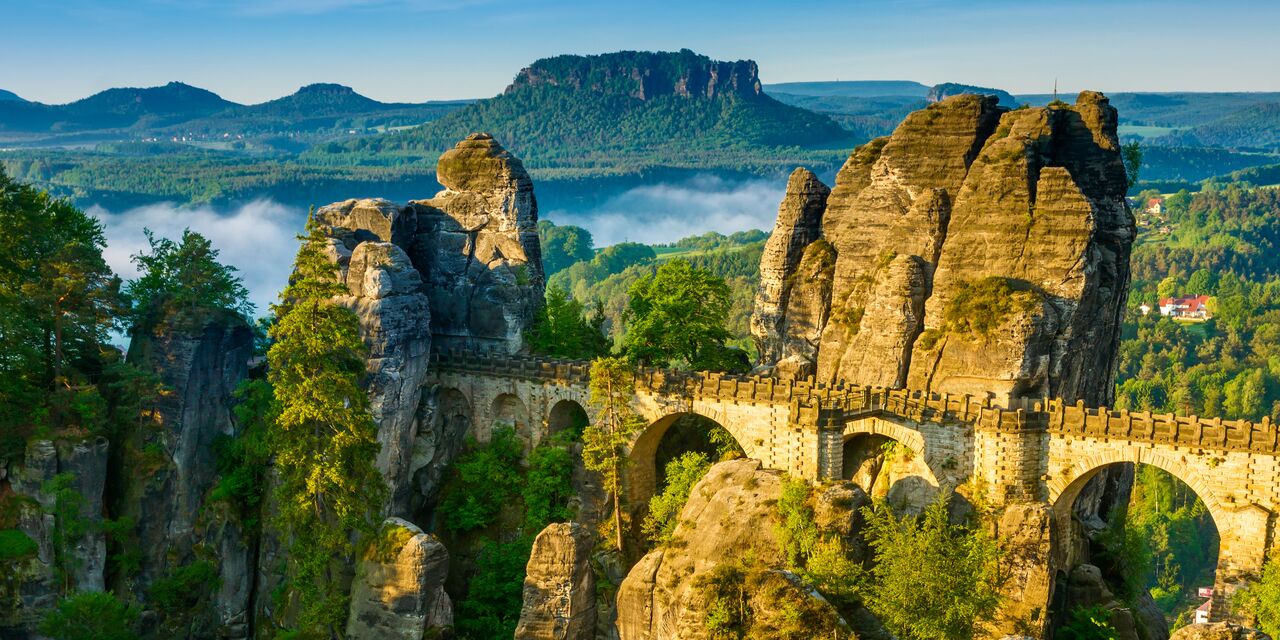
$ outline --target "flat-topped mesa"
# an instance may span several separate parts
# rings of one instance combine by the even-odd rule
[[[547,86],[562,86],[647,100],[666,95],[709,98],[730,93],[749,98],[762,95],[757,64],[752,60],[716,61],[685,49],[678,52],[650,52],[628,51],[587,56],[565,55],[542,59],[521,70],[506,92],[511,93],[526,87]]]
[[[799,325],[812,334],[815,318],[821,318],[816,356],[800,366],[777,367],[778,375],[803,375],[812,370],[818,380],[970,394],[1006,401],[1013,398],[1051,396],[1097,404],[1109,403],[1135,223],[1124,197],[1127,185],[1116,132],[1116,112],[1101,93],[1083,92],[1074,104],[1006,111],[989,96],[963,95],[949,98],[909,115],[893,134],[856,149],[840,171],[822,214],[822,237],[809,246],[825,243],[836,255],[824,310],[772,317],[770,304],[758,304],[754,320],[780,328],[772,333],[754,330],[767,367],[795,354],[782,352],[783,336]],[[799,268],[788,273],[795,291],[809,286]],[[793,224],[780,218],[777,232],[790,237]]]

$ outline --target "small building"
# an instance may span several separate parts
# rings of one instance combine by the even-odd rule
[[[1150,198],[1146,201],[1144,209],[1148,214],[1161,215],[1165,212],[1162,199],[1160,198]]]
[[[1148,316],[1152,309],[1150,305],[1144,303],[1139,305],[1138,309],[1142,316]]]
[[[1159,313],[1163,316],[1184,320],[1201,321],[1210,319],[1212,315],[1208,307],[1210,297],[1206,295],[1186,296],[1171,298],[1164,298],[1159,301],[1158,306]]]
[[[1195,609],[1194,624],[1206,624],[1210,622],[1210,616],[1213,600],[1209,599]]]

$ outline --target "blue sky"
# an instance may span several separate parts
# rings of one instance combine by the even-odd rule
[[[489,96],[501,91],[521,67],[540,57],[564,53],[595,53],[623,49],[671,50],[686,47],[719,59],[757,59],[764,82],[840,79],[912,79],[928,84],[951,81],[999,87],[1017,93],[1048,92],[1056,77],[1063,91],[1280,90],[1280,2],[1269,0],[1166,1],[1038,0],[842,0],[837,2],[652,0],[646,2],[551,0],[0,0],[0,86],[29,99],[60,104],[112,86],[151,86],[178,79],[240,102],[258,102],[284,95],[310,82],[339,82],[382,101],[409,101]]]

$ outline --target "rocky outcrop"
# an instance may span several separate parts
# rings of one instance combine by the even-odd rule
[[[931,103],[938,102],[957,95],[970,94],[988,96],[995,96],[1001,106],[1012,108],[1018,104],[1014,96],[1005,91],[997,89],[977,86],[953,83],[941,83],[930,88],[925,97],[926,101]]]
[[[346,637],[355,640],[420,640],[425,637],[438,637],[453,625],[452,603],[443,589],[449,563],[448,552],[440,541],[409,522],[391,517],[384,523],[379,535],[359,564],[353,584]]]
[[[783,322],[806,248],[821,237],[822,216],[830,189],[808,170],[798,167],[790,176],[785,196],[779,208],[774,231],[766,243],[760,265],[760,282],[751,323],[751,332],[759,349],[761,362],[773,363],[811,360],[816,352],[816,344],[805,339],[814,337],[811,332],[799,331],[784,332]]]
[[[595,637],[596,621],[596,599],[595,574],[590,560],[596,537],[589,528],[576,522],[551,524],[536,537],[528,563],[524,582],[523,605],[515,635],[516,640],[591,640]]]
[[[1004,633],[1030,632],[1039,637],[1045,637],[1049,620],[1043,604],[1050,601],[1053,587],[1054,569],[1051,554],[1053,542],[1053,510],[1047,503],[1010,504],[1001,513],[996,533],[1001,545],[1007,575],[1003,584],[1003,600],[995,622],[997,632]]]
[[[768,253],[762,261],[762,278],[768,266],[770,282],[794,279],[793,290],[831,290],[824,300],[793,309],[764,294],[756,310],[762,366],[776,366],[777,375],[801,377],[813,371],[819,380],[971,394],[1001,400],[1049,395],[1104,405],[1110,398],[1115,349],[1129,275],[1128,259],[1135,228],[1124,195],[1127,185],[1116,132],[1116,113],[1103,95],[1084,91],[1073,105],[1007,111],[992,97],[965,94],[945,99],[910,115],[892,135],[857,148],[839,172],[821,216],[822,235],[803,250],[825,242],[835,254],[829,278],[820,268],[805,272],[803,258],[780,278],[773,271],[790,262]],[[815,355],[787,346],[791,334],[818,337]],[[780,216],[774,236],[794,237],[792,218]],[[786,257],[798,251],[788,243]]]
[[[1217,623],[1206,623],[1187,625],[1173,633],[1170,640],[1271,640],[1270,636],[1258,630],[1245,627],[1230,622],[1221,622]]]
[[[118,513],[135,521],[140,554],[135,593],[145,600],[147,585],[198,559],[202,552],[218,557],[221,586],[211,621],[226,637],[244,637],[252,580],[252,541],[228,509],[218,509],[208,500],[217,476],[214,440],[239,435],[240,428],[233,415],[235,389],[247,377],[254,336],[245,320],[233,312],[204,312],[194,317],[173,318],[132,337],[128,358],[141,369],[156,375],[167,391],[156,400],[153,422],[136,429],[124,451],[126,475]]]
[[[0,559],[0,637],[8,631],[32,627],[57,600],[64,587],[80,591],[103,591],[107,556],[106,541],[102,532],[104,491],[108,465],[108,442],[104,437],[84,440],[33,440],[28,443],[23,461],[6,470],[7,482],[0,482],[0,489],[10,488],[13,495],[2,502],[15,512],[0,515],[6,537],[7,551],[15,556]],[[16,554],[22,545],[17,540],[31,545],[30,553]],[[66,584],[61,580],[62,571],[67,573]]]
[[[1107,584],[1100,569],[1094,565],[1082,564],[1073,568],[1065,585],[1058,585],[1066,590],[1064,602],[1071,608],[1082,607],[1100,607],[1109,612],[1109,623],[1115,628],[1118,640],[1167,640],[1169,636],[1167,621],[1147,595],[1146,603],[1140,600],[1133,606],[1126,606],[1117,599]]]
[[[463,347],[515,352],[523,349],[524,333],[531,326],[543,298],[544,282],[537,231],[537,207],[531,180],[520,162],[487,134],[473,134],[438,159],[437,179],[446,188],[430,199],[398,204],[379,199],[350,200],[318,208],[314,217],[329,238],[328,257],[337,264],[349,294],[337,299],[359,316],[362,336],[369,348],[367,387],[380,443],[378,466],[390,489],[388,515],[411,515],[429,506],[446,467],[460,449],[471,415],[460,416],[456,400],[423,387],[430,350]]]
[[[537,230],[537,207],[531,180],[520,162],[487,134],[473,134],[440,157],[437,170],[438,180],[446,188],[430,200],[414,201],[411,205],[417,218],[415,239],[408,251],[426,283],[432,311],[431,325],[434,338],[441,347],[483,347],[515,352],[523,348],[523,333],[530,327],[543,298],[544,282]]]
[[[671,543],[644,556],[629,572],[618,590],[616,627],[620,640],[698,639],[708,637],[705,620],[720,587],[731,583],[734,593],[747,597],[752,611],[765,618],[787,609],[802,614],[804,629],[815,637],[829,637],[832,629],[846,626],[833,607],[786,572],[774,531],[775,505],[781,493],[783,473],[763,469],[759,460],[742,459],[715,464],[693,489],[682,512]],[[850,488],[847,495],[832,492],[821,509],[823,522],[832,526],[852,526],[851,513],[833,510],[846,498],[854,505],[856,491]]]
[[[728,94],[752,98],[763,94],[757,64],[749,59],[730,62],[715,61],[686,49],[677,52],[645,52],[629,51],[587,56],[565,55],[540,60],[521,70],[506,92],[513,93],[529,87],[546,86],[568,87],[646,100],[662,96],[678,96],[688,98],[712,98]]]

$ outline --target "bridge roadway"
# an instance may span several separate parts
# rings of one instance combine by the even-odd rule
[[[979,487],[992,504],[1047,503],[1058,531],[1054,565],[1070,566],[1073,553],[1066,539],[1081,526],[1073,520],[1073,507],[1084,486],[1103,469],[1123,462],[1154,465],[1181,479],[1203,500],[1221,535],[1217,580],[1222,587],[1258,574],[1277,533],[1276,514],[1280,504],[1280,430],[1267,418],[1254,422],[1111,410],[1058,400],[1027,400],[1008,408],[974,397],[847,385],[834,386],[761,377],[639,368],[634,409],[648,424],[632,441],[628,496],[639,505],[655,490],[654,456],[664,433],[679,416],[692,413],[709,418],[730,431],[748,455],[769,467],[815,481],[839,479],[854,472],[845,458],[858,455],[858,438],[877,436],[898,442],[910,452],[896,462],[899,477],[917,480],[936,488]],[[568,423],[572,415],[591,414],[588,385],[590,363],[478,352],[434,352],[427,386],[457,398],[475,436],[484,441],[494,424],[512,424],[530,446]]]

